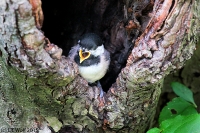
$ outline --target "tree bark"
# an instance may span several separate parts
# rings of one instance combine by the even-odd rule
[[[104,96],[105,103],[101,103],[99,99],[100,90],[96,87],[90,87],[84,79],[80,77],[76,64],[67,57],[61,55],[63,50],[51,43],[47,40],[41,30],[39,30],[40,26],[35,20],[32,13],[32,7],[28,0],[0,0],[0,85],[0,112],[1,116],[0,123],[0,130],[12,130],[9,128],[26,128],[24,132],[29,132],[26,130],[31,129],[35,132],[50,132],[51,129],[57,132],[86,132],[84,133],[103,132],[109,133],[118,132],[143,133],[152,126],[157,105],[164,77],[175,70],[181,68],[184,64],[192,55],[198,40],[200,23],[199,24],[200,14],[200,7],[197,1],[191,0],[177,0],[151,1],[153,5],[153,9],[151,17],[142,33],[135,42],[135,45],[128,58],[126,66],[122,69],[115,82]],[[127,1],[126,9],[132,1]],[[129,31],[132,28],[127,27]]]

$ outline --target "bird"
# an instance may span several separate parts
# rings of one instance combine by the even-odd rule
[[[102,98],[104,93],[100,83],[99,80],[104,77],[109,67],[110,63],[110,54],[104,47],[102,39],[96,34],[94,33],[86,33],[79,39],[77,45],[76,45],[70,49],[69,56],[70,58],[75,61],[78,66],[78,69],[81,76],[87,81],[90,86],[96,86],[101,89],[100,94],[100,98]]]

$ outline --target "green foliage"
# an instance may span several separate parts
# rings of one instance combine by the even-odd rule
[[[171,87],[172,85],[172,88],[176,95],[177,95],[187,101],[192,103],[196,108],[197,106],[194,101],[193,96],[193,95],[192,91],[182,84],[178,82],[172,82]]]
[[[177,98],[175,98],[164,107],[161,112],[159,118],[159,123],[160,123],[165,120],[169,119],[174,118],[179,115],[184,115],[197,114],[197,112],[193,105],[190,104],[190,103],[179,97]]]
[[[167,103],[167,104],[162,110],[159,117],[159,128],[154,128],[150,129],[147,133],[200,133],[200,115],[197,111],[196,109],[197,105],[195,104],[191,90],[185,86],[180,83],[176,82],[174,82],[171,84],[173,91],[180,97],[175,98],[171,101]]]

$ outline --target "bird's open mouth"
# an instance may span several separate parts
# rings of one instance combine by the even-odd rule
[[[79,53],[80,59],[80,63],[81,63],[86,59],[90,57],[90,52],[88,51],[84,52],[80,49]]]

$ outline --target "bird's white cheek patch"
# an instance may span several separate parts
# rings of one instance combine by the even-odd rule
[[[104,53],[104,45],[103,44],[96,49],[97,50],[92,50],[90,51],[92,55],[96,56],[100,55]]]

